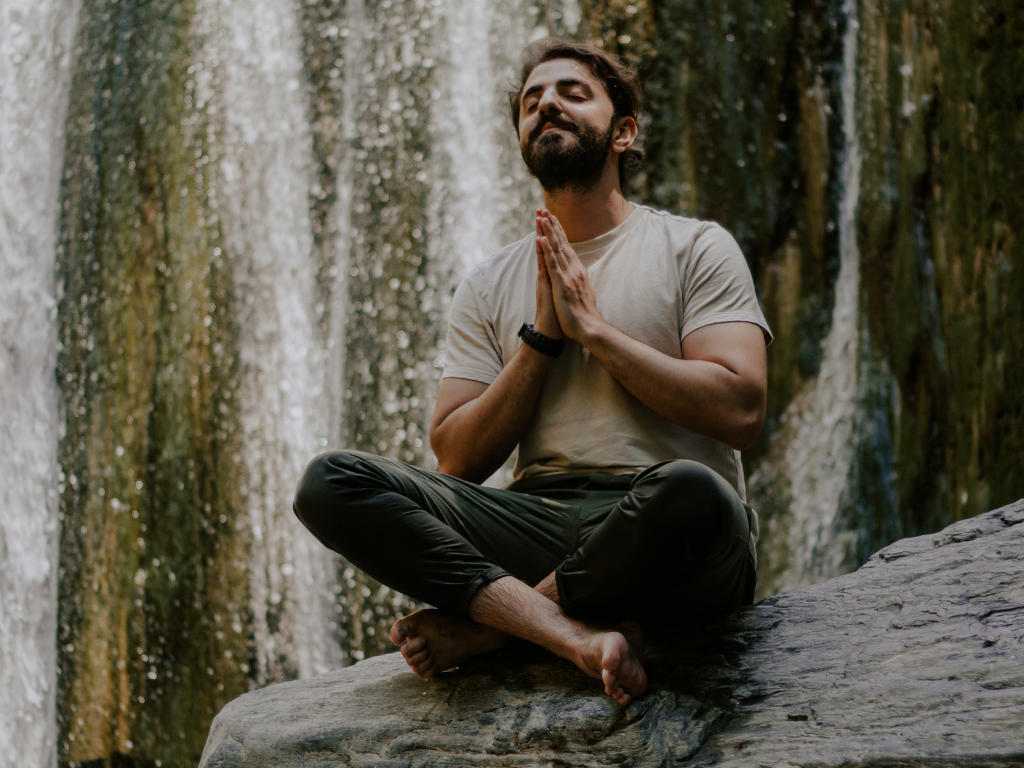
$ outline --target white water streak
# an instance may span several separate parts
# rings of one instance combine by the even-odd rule
[[[493,93],[493,79],[489,40],[494,10],[491,0],[448,0],[445,5],[450,79],[448,96],[438,110],[451,129],[443,131],[442,149],[449,158],[454,200],[450,210],[454,220],[446,239],[450,244],[451,253],[463,274],[498,251],[502,244],[499,240],[500,192],[498,161],[499,153],[494,134],[496,106],[492,99],[480,97]]]
[[[859,303],[860,274],[855,218],[860,189],[860,152],[856,120],[856,71],[858,44],[857,0],[845,0],[847,27],[844,37],[844,72],[842,80],[842,122],[846,143],[842,169],[843,189],[839,207],[840,270],[835,286],[835,302],[832,327],[823,344],[823,359],[815,390],[810,394],[808,411],[790,416],[800,419],[800,426],[785,455],[791,484],[793,522],[789,534],[791,560],[782,584],[787,589],[823,580],[846,571],[846,543],[836,537],[837,515],[848,485],[853,457],[858,395]]]
[[[341,654],[331,630],[336,558],[303,528],[290,509],[296,484],[308,460],[325,446],[336,430],[328,421],[325,382],[328,355],[318,330],[316,272],[309,209],[309,192],[314,181],[299,28],[292,5],[273,1],[209,0],[199,7],[211,26],[205,58],[219,77],[211,102],[223,104],[224,132],[220,163],[225,183],[218,191],[226,252],[237,260],[236,269],[241,376],[240,390],[252,547],[249,569],[259,683],[290,676],[309,677],[342,665]]]
[[[59,188],[63,154],[64,121],[70,77],[71,47],[79,6],[75,0],[1,0],[0,5],[0,339],[0,466],[4,472],[0,480],[0,767],[47,768],[56,765],[56,649],[58,505],[56,456],[59,436],[58,395],[55,377],[57,346],[54,270]]]

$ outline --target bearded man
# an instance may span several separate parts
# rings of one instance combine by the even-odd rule
[[[543,187],[545,207],[535,215],[536,232],[494,255],[460,283],[450,309],[445,367],[429,435],[440,473],[355,451],[326,452],[311,463],[299,484],[294,508],[301,521],[322,541],[375,579],[434,607],[396,621],[390,635],[415,673],[424,679],[501,646],[512,636],[540,644],[604,683],[606,692],[623,706],[644,693],[643,629],[726,612],[752,601],[757,517],[745,503],[740,453],[761,431],[766,403],[766,342],[771,340],[745,260],[733,238],[717,224],[678,217],[628,202],[621,187],[636,164],[640,89],[635,75],[614,57],[577,41],[549,40],[529,51],[510,107],[525,163]],[[506,490],[480,486],[519,446],[513,482]]]

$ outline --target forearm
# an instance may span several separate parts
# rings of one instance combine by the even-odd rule
[[[763,424],[765,409],[764,389],[745,376],[717,362],[697,359],[677,359],[656,350],[630,337],[604,321],[594,323],[580,340],[613,377],[650,409],[672,422],[698,433],[717,439],[739,450],[747,448],[759,434]]]
[[[482,482],[500,467],[518,443],[531,417],[546,374],[550,359],[524,344],[513,359],[480,396],[458,407],[432,428],[430,438],[441,472],[475,482]]]

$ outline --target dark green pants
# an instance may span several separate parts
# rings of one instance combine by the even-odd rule
[[[561,605],[570,615],[591,621],[612,622],[631,619],[654,625],[690,620],[728,611],[752,601],[755,575],[748,549],[749,529],[745,510],[735,490],[713,470],[693,461],[669,461],[635,475],[563,474],[519,480],[510,489],[494,489],[354,450],[321,454],[311,462],[300,480],[294,506],[297,516],[319,540],[378,581],[417,600],[466,617],[473,593],[488,582],[511,574],[532,586],[554,571]]]

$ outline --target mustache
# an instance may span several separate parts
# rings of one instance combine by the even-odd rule
[[[573,121],[559,114],[546,117],[534,128],[529,137],[529,143],[533,143],[548,124],[550,124],[567,131],[576,131],[578,125]]]

